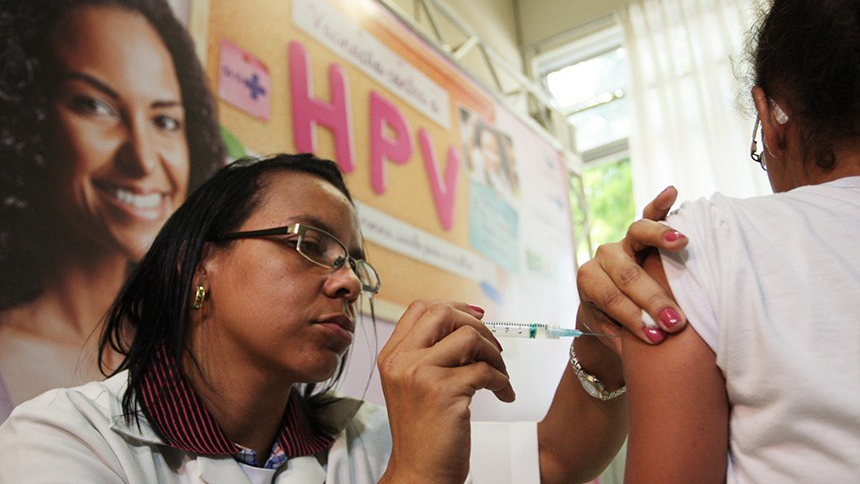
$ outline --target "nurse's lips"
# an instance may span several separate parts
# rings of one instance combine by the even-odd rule
[[[343,314],[333,316],[322,318],[317,324],[324,326],[331,332],[346,343],[351,345],[355,326],[351,318]]]

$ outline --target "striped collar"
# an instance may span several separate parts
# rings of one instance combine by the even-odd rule
[[[241,448],[229,440],[166,349],[161,347],[148,370],[144,373],[138,397],[139,405],[157,433],[169,446],[202,455],[234,455],[241,452]],[[315,454],[329,447],[334,438],[324,434],[313,427],[301,404],[299,396],[292,390],[282,420],[283,427],[276,441],[288,458]]]

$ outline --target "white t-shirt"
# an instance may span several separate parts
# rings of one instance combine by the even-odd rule
[[[138,427],[134,422],[126,424],[122,416],[121,400],[126,387],[127,373],[123,372],[102,382],[94,382],[77,388],[52,390],[18,406],[0,429],[0,484],[109,483],[147,484],[198,483],[216,484],[267,483],[289,484],[335,483],[374,484],[385,471],[392,446],[387,414],[383,407],[363,402],[354,414],[357,402],[349,399],[329,407],[327,418],[334,421],[352,416],[336,438],[323,463],[313,456],[292,458],[277,471],[257,468],[240,463],[231,457],[211,457],[198,455],[167,447],[143,416]],[[472,429],[471,480],[465,481],[475,484],[539,484],[539,470],[536,423],[474,423]]]
[[[682,205],[666,222],[689,237],[689,247],[680,254],[662,253],[663,265],[672,290],[693,327],[716,354],[716,361],[725,376],[730,409],[730,436],[729,483],[860,483],[860,177],[851,177],[820,185],[803,187],[784,193],[738,201],[718,195]]]

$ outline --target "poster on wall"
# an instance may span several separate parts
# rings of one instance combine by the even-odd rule
[[[192,190],[228,160],[248,153],[311,152],[340,164],[357,204],[368,258],[380,273],[383,288],[375,299],[378,317],[393,322],[413,299],[461,300],[484,307],[489,319],[571,324],[576,302],[567,184],[562,152],[534,126],[520,118],[373,0],[284,0],[249,3],[224,0],[173,1],[190,26],[172,16],[167,3],[156,0],[126,10],[82,3],[32,1],[3,5],[4,70],[0,74],[0,358],[0,422],[16,404],[51,388],[75,385],[102,377],[97,364],[98,324],[136,261],[142,256],[162,224]],[[127,129],[136,115],[150,123],[150,129]]]
[[[5,420],[14,405],[55,387],[67,387],[103,378],[96,361],[100,322],[134,264],[140,259],[163,224],[190,192],[226,161],[213,94],[185,25],[175,18],[168,3],[157,0],[129,3],[121,7],[90,2],[32,0],[0,4],[0,55],[4,63],[0,75],[0,333],[0,421]],[[108,357],[108,369],[117,362]]]
[[[254,57],[267,66],[271,76],[271,117],[258,120],[225,98],[220,105],[222,125],[248,152],[307,151],[338,161],[358,202],[368,255],[380,272],[383,283],[377,302],[387,319],[393,319],[414,299],[459,299],[482,305],[492,317],[569,324],[575,308],[574,270],[566,175],[562,153],[532,125],[528,124],[373,0],[297,0],[265,3],[254,10],[234,1],[208,0],[207,61],[210,78],[220,78],[224,45],[238,46],[246,57]]]
[[[523,119],[374,0],[299,0],[262,2],[249,9],[243,2],[208,0],[206,26],[195,38],[206,39],[206,66],[210,78],[216,79],[222,45],[227,41],[267,66],[271,79],[271,106],[268,120],[257,119],[223,99],[219,104],[222,127],[248,152],[308,151],[336,161],[344,171],[358,207],[368,257],[380,274],[383,287],[374,300],[378,319],[393,322],[414,299],[459,300],[484,307],[486,320],[535,322],[568,326],[574,323],[577,301],[566,170],[562,152],[532,123]],[[540,419],[546,409],[564,365],[568,341],[507,341],[503,342],[511,380],[520,395],[527,395],[511,405],[499,405],[488,392],[477,393],[472,408],[475,414],[496,419]]]

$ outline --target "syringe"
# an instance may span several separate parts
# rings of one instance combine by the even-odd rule
[[[495,335],[502,337],[512,337],[534,339],[557,339],[561,337],[577,337],[586,335],[593,336],[614,336],[616,335],[584,332],[574,329],[540,323],[496,322],[498,321],[486,321],[482,323]]]

